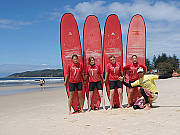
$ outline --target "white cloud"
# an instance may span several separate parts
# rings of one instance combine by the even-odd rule
[[[107,16],[114,13],[117,14],[120,20],[123,36],[123,43],[124,47],[125,47],[127,40],[127,35],[129,23],[134,14],[141,14],[143,17],[145,21],[147,33],[147,56],[152,59],[153,55],[161,54],[163,52],[165,52],[171,55],[176,54],[180,59],[180,49],[179,45],[180,39],[180,35],[177,33],[180,33],[180,2],[174,2],[168,1],[170,2],[160,1],[153,1],[139,0],[135,0],[132,2],[121,2],[117,1],[117,2],[108,3],[104,1],[82,2],[72,7],[68,5],[64,8],[65,12],[69,12],[73,13],[80,27],[81,39],[82,39],[83,24],[87,16],[91,14],[95,15],[98,17],[101,27],[102,36],[105,23]]]
[[[165,20],[170,22],[179,21],[180,19],[179,15],[180,13],[180,9],[173,3],[158,2],[153,5],[154,6],[147,5],[144,15],[148,17],[149,19],[154,21],[161,20]]]
[[[129,2],[124,3],[118,2],[113,2],[109,4],[108,4],[104,1],[86,2],[82,2],[78,4],[73,8],[69,5],[65,6],[65,10],[74,14],[77,18],[78,19],[83,18],[90,14],[101,15],[109,14],[114,13],[118,14],[121,18],[129,18],[129,15],[133,15],[138,13],[142,14],[148,18],[149,19],[153,21],[161,20],[174,21],[180,20],[179,13],[180,15],[180,9],[176,6],[179,5],[180,5],[180,2],[175,2],[177,3],[172,2],[168,2],[158,1],[153,4],[151,1],[139,0],[141,1],[136,0],[132,3],[127,3]]]
[[[36,22],[34,21],[21,21],[6,19],[0,19],[0,28],[9,29],[19,29],[24,26],[31,25]]]
[[[76,19],[84,20],[86,17],[87,16],[91,14],[100,15],[106,10],[106,7],[104,6],[105,2],[103,1],[97,1],[95,2],[83,2],[78,4],[73,8],[72,8],[69,6],[66,7],[66,10],[72,13],[77,17]]]
[[[42,66],[48,66],[48,64],[42,64]]]

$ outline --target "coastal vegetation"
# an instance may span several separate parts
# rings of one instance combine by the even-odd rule
[[[146,65],[149,72],[151,72],[153,70],[159,73],[160,74],[167,74],[172,73],[173,69],[174,70],[178,72],[180,72],[179,65],[179,60],[176,55],[171,56],[167,56],[167,54],[166,53],[162,53],[162,54],[157,56],[156,58],[155,54],[151,63],[149,59],[146,59]]]

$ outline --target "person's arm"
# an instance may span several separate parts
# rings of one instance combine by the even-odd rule
[[[69,77],[70,74],[68,72],[65,77],[64,85],[66,86],[67,85],[67,81]]]
[[[121,75],[122,77],[123,75],[123,71],[120,65],[120,70],[119,68]]]
[[[180,76],[180,74],[179,74],[175,71],[172,72],[174,73],[167,75],[159,75],[158,79],[165,79],[173,77],[177,77]]]
[[[69,64],[67,69],[67,73],[65,77],[64,85],[66,86],[67,84],[67,80],[69,79],[70,73],[70,64]]]
[[[124,79],[126,80],[126,75],[127,71],[125,67],[123,70]]]
[[[106,83],[109,73],[109,72],[106,72],[105,76],[105,80],[104,80]]]
[[[121,75],[124,76],[122,69],[121,71]]]
[[[126,65],[123,70],[123,74],[126,80],[126,74],[129,67],[129,65]]]
[[[84,80],[86,81],[88,79],[89,75],[88,71],[88,67],[86,67],[86,70],[84,76]]]
[[[133,88],[131,84],[132,83],[128,83],[123,80],[122,82],[126,87]]]
[[[106,82],[109,75],[109,72],[110,68],[108,63],[107,66],[106,71],[105,78],[104,82]]]
[[[103,77],[103,74],[100,74],[101,79],[104,84],[105,81]]]
[[[124,77],[120,77],[118,78],[126,87],[133,88],[131,84],[124,81]]]
[[[159,77],[157,78],[161,79],[165,79],[173,77],[172,75],[159,75]]]

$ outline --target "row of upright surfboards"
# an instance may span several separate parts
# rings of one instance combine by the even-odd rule
[[[118,16],[114,14],[109,15],[106,21],[104,31],[104,44],[102,48],[101,29],[97,17],[93,15],[88,16],[85,21],[84,25],[83,40],[83,56],[82,53],[81,45],[78,27],[76,21],[74,17],[71,13],[67,13],[62,16],[60,27],[60,35],[61,53],[63,65],[64,77],[67,73],[67,67],[70,62],[71,64],[71,58],[73,54],[77,54],[79,58],[79,62],[84,64],[84,71],[88,63],[88,58],[92,56],[95,58],[95,62],[101,66],[101,70],[103,71],[103,59],[104,61],[104,72],[106,72],[106,65],[110,62],[108,56],[113,55],[116,57],[116,61],[121,63],[122,71],[123,69],[123,51],[122,42],[121,25]],[[142,16],[137,14],[138,15],[133,16],[130,23],[128,33],[127,45],[126,52],[126,64],[131,64],[131,55],[137,55],[139,63],[145,65],[146,49],[146,30],[144,21]],[[91,108],[95,110],[95,109],[99,108],[100,104],[100,98],[97,89],[95,89],[92,99],[91,104]],[[72,105],[74,111],[78,111],[79,107],[79,101],[77,92],[75,92]],[[115,91],[113,105],[112,107],[119,106],[119,102],[118,93],[116,89]],[[87,81],[87,85],[83,85],[83,97],[85,100],[85,92],[88,99],[89,94],[88,83]],[[135,90],[132,98],[132,102],[135,102],[139,96],[138,92]],[[109,85],[107,80],[106,89],[108,97],[109,99],[110,93]],[[66,90],[69,97],[69,87],[67,84]],[[104,55],[104,60],[103,58]]]

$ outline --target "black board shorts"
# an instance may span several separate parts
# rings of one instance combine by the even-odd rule
[[[89,91],[94,91],[95,87],[95,85],[98,90],[103,90],[102,84],[101,81],[97,81],[99,82],[89,82]]]
[[[109,80],[109,84],[110,90],[113,89],[118,88],[122,88],[122,82],[119,80],[115,81],[113,80]]]
[[[82,83],[70,83],[69,81],[69,91],[71,92],[75,91],[75,87],[77,90],[78,91],[82,91]]]

